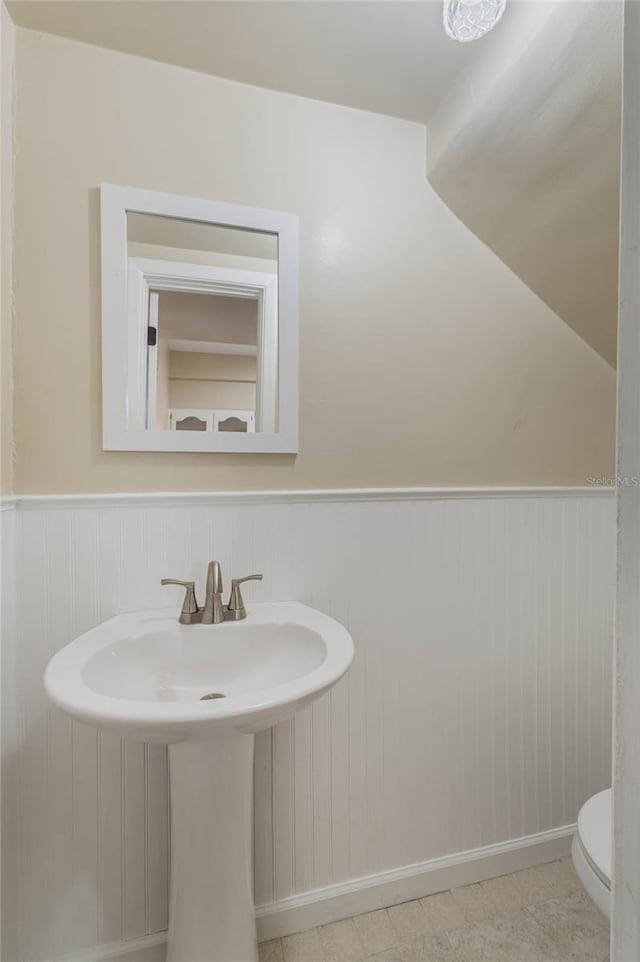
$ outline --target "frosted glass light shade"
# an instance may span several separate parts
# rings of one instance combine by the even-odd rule
[[[444,0],[443,20],[446,33],[450,37],[461,42],[468,42],[482,37],[494,27],[502,17],[507,0]]]

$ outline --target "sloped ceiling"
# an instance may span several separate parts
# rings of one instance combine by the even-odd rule
[[[15,0],[7,5],[13,20],[18,25],[170,63],[233,80],[425,123],[456,77],[472,63],[479,53],[475,44],[462,45],[450,40],[443,31],[440,0],[266,0],[27,0]],[[495,40],[489,35],[484,42],[491,46]]]
[[[612,366],[616,359],[618,216],[620,146],[622,5],[616,2],[567,2],[531,5],[526,19],[504,24],[499,46],[481,59],[440,105],[427,128],[427,177],[450,208],[567,323]]]

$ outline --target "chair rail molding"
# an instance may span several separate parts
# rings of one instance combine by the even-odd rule
[[[253,490],[190,492],[141,492],[46,494],[24,494],[0,497],[0,510],[33,510],[95,508],[136,506],[145,507],[198,506],[338,502],[460,500],[538,498],[546,499],[567,498],[615,498],[616,488],[608,483],[580,486],[480,486],[422,487]]]

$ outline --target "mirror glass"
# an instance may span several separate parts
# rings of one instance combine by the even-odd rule
[[[127,242],[128,362],[127,428],[147,431],[237,433],[277,432],[278,426],[278,234],[152,214],[126,211]]]

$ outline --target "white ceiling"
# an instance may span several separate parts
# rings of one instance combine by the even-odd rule
[[[459,44],[444,35],[441,0],[337,0],[171,0],[118,0],[11,0],[7,5],[16,24],[243,82],[418,121],[426,122],[456,77],[476,59],[478,47],[492,45],[494,35],[489,35],[479,44]],[[518,16],[517,4],[511,4],[502,21]]]

